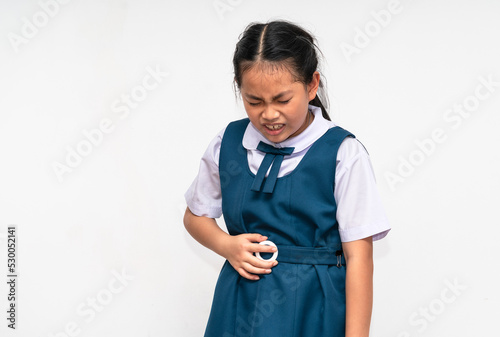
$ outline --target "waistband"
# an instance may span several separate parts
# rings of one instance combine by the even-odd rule
[[[346,264],[345,258],[342,249],[335,249],[327,247],[310,247],[288,246],[277,245],[278,253],[277,260],[281,262],[297,264],[326,265],[335,265],[339,267]]]

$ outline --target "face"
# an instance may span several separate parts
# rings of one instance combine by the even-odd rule
[[[300,82],[294,81],[292,74],[285,68],[276,68],[255,66],[245,72],[242,76],[240,89],[246,112],[252,124],[271,142],[278,143],[297,135],[307,128],[308,124],[308,104],[316,95],[319,83],[319,73],[316,71],[310,84],[306,85]]]

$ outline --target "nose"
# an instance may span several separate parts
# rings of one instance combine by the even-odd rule
[[[275,110],[270,104],[266,105],[261,115],[264,119],[271,121],[279,118],[279,111]]]

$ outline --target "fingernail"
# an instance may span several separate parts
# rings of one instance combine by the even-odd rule
[[[267,269],[266,271],[267,273],[271,273],[271,269]]]
[[[275,267],[278,263],[278,261],[274,261],[273,267],[274,265]]]
[[[278,250],[277,249],[276,247],[272,247],[272,249],[270,249],[274,252]]]

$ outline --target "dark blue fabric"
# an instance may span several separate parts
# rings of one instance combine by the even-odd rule
[[[257,147],[257,149],[261,151],[266,153],[266,154],[259,168],[251,188],[252,191],[260,191],[264,180],[265,175],[272,163],[273,165],[269,174],[266,181],[263,191],[265,193],[272,193],[276,182],[280,167],[285,155],[289,155],[293,153],[294,147],[289,147],[277,148],[264,142],[260,141]]]
[[[324,256],[325,252],[334,254],[342,248],[336,218],[336,203],[334,197],[336,160],[338,148],[345,137],[354,135],[339,127],[332,128],[313,144],[296,168],[290,173],[277,179],[273,194],[250,190],[256,176],[250,171],[247,160],[247,152],[242,145],[243,134],[249,122],[247,118],[229,124],[224,133],[220,151],[219,170],[221,181],[223,216],[230,234],[257,233],[267,236],[279,247],[292,247],[281,262],[278,250],[278,265],[272,269],[272,274],[262,275],[259,281],[251,281],[241,277],[227,261],[223,265],[216,287],[210,315],[205,333],[205,337],[264,337],[275,336],[298,337],[316,337],[321,336],[340,337],[345,335],[345,266],[337,263],[337,256],[330,259]],[[309,251],[313,248],[318,248],[317,252],[321,252],[321,260],[297,260],[302,254],[296,254],[298,248]]]

